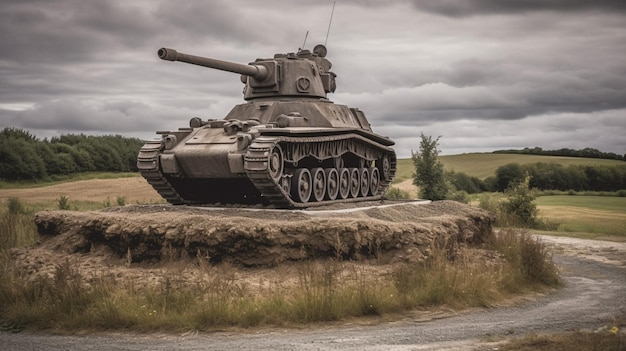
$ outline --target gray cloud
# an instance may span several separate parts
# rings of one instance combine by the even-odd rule
[[[626,120],[626,17],[624,1],[421,1],[395,0],[390,2],[347,0],[336,5],[328,46],[334,72],[338,74],[338,88],[331,100],[364,110],[375,130],[398,141],[398,153],[406,156],[418,145],[420,132],[442,136],[442,147],[460,151],[532,146],[588,147],[625,154],[623,139],[626,129],[620,118]],[[325,41],[332,4],[306,1],[165,1],[138,0],[130,2],[62,0],[36,1],[6,0],[0,8],[0,78],[0,127],[11,126],[31,129],[44,136],[66,132],[121,133],[130,136],[152,137],[155,131],[186,126],[190,117],[221,118],[243,97],[238,75],[158,60],[156,50],[164,45],[189,53],[248,63],[258,57],[271,57],[274,53],[295,52],[301,45],[308,30],[307,48]]]
[[[626,2],[618,0],[598,0],[594,1],[580,0],[473,0],[465,0],[461,1],[451,0],[413,0],[413,5],[418,9],[443,15],[456,17],[464,16],[492,14],[518,14],[526,12],[547,11],[565,12],[596,11],[610,12],[617,11],[626,11]]]

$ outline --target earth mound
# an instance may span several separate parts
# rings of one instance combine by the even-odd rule
[[[111,257],[124,258],[130,263],[168,261],[188,258],[203,257],[213,264],[224,262],[247,267],[270,267],[293,261],[309,260],[328,257],[356,261],[375,258],[385,260],[418,261],[427,256],[434,245],[452,252],[462,243],[480,243],[491,233],[494,216],[475,207],[451,201],[440,201],[429,203],[400,203],[349,210],[315,211],[258,210],[232,208],[218,209],[168,206],[170,205],[117,207],[99,211],[84,212],[68,211],[46,211],[37,213],[35,220],[40,234],[44,237],[40,248],[71,254],[83,254],[104,249]]]
[[[463,245],[483,242],[492,232],[493,215],[476,207],[450,201],[428,202],[366,203],[370,206],[356,209],[344,206],[302,211],[230,208],[204,208],[163,205],[134,205],[87,212],[67,211],[45,211],[37,213],[35,219],[41,238],[36,247],[15,249],[13,255],[16,271],[26,278],[35,279],[41,275],[53,278],[70,269],[87,284],[108,277],[129,282],[138,287],[160,286],[165,281],[175,280],[181,284],[196,284],[199,279],[215,279],[217,272],[224,272],[247,284],[256,284],[298,276],[291,271],[311,262],[339,261],[346,265],[357,265],[376,274],[383,273],[390,267],[403,262],[415,262],[427,258],[434,248],[447,250],[449,257],[453,257]]]

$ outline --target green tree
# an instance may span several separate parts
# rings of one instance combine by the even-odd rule
[[[23,180],[40,179],[47,176],[45,164],[41,157],[37,154],[34,143],[21,138],[17,139],[13,137],[7,138],[0,138],[0,178],[11,181],[16,180]]]
[[[523,180],[516,184],[512,184],[505,192],[506,201],[502,204],[504,212],[513,218],[516,223],[524,227],[534,227],[537,223],[538,210],[534,201],[536,198],[536,191],[530,187],[531,176],[526,176]]]
[[[520,165],[516,163],[510,163],[499,167],[496,171],[496,175],[497,191],[505,191],[510,185],[512,183],[514,184],[524,179],[524,171]]]
[[[420,197],[426,199],[435,201],[445,199],[448,192],[448,188],[445,177],[443,164],[438,159],[439,152],[437,148],[440,137],[434,139],[430,136],[425,136],[422,132],[421,137],[420,147],[418,152],[412,152],[412,159],[415,169],[413,184],[420,188]]]
[[[487,189],[484,183],[479,178],[471,176],[461,172],[447,171],[446,176],[452,185],[459,191],[464,191],[468,194],[472,194],[479,193]]]

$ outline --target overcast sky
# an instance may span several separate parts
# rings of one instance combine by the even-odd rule
[[[440,138],[440,148],[442,155],[539,146],[546,149],[593,147],[605,152],[626,153],[626,0],[385,0],[337,0],[327,46],[329,59],[337,76],[337,91],[328,97],[334,102],[363,109],[375,132],[395,139],[397,156],[404,158],[419,148],[420,133]],[[0,129],[8,126],[26,129],[41,138],[70,133],[116,134],[147,139],[156,137],[155,131],[187,127],[190,117],[223,118],[234,105],[244,102],[239,75],[159,60],[155,52],[161,47],[170,47],[187,53],[247,63],[259,57],[272,57],[274,53],[296,52],[309,31],[305,49],[325,41],[334,1],[288,0],[145,1],[27,0],[2,0],[0,14]]]

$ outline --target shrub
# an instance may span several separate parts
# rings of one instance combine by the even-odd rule
[[[493,236],[490,243],[492,249],[501,253],[506,260],[511,263],[522,278],[521,282],[534,283],[538,283],[550,286],[557,286],[561,284],[561,279],[559,275],[557,266],[553,263],[552,258],[544,244],[538,238],[534,238],[526,232],[517,232],[511,229],[508,229]]]
[[[481,195],[479,199],[479,207],[490,212],[494,214],[498,217],[502,213],[501,209],[502,193],[487,193]]]
[[[510,223],[530,228],[536,225],[537,222],[538,210],[534,201],[536,197],[536,192],[529,187],[530,179],[528,175],[524,180],[515,185],[508,188],[505,193],[506,200],[502,204],[504,213],[510,216],[515,223]]]
[[[70,208],[70,204],[69,199],[67,196],[63,195],[61,195],[58,200],[57,202],[59,210],[69,210]]]
[[[465,191],[461,190],[462,191],[452,191],[448,193],[446,199],[455,201],[463,203],[467,203],[466,204],[470,202],[469,194]]]
[[[406,200],[410,199],[410,194],[407,192],[398,188],[394,187],[390,187],[384,195],[385,200],[386,199],[393,200]]]

